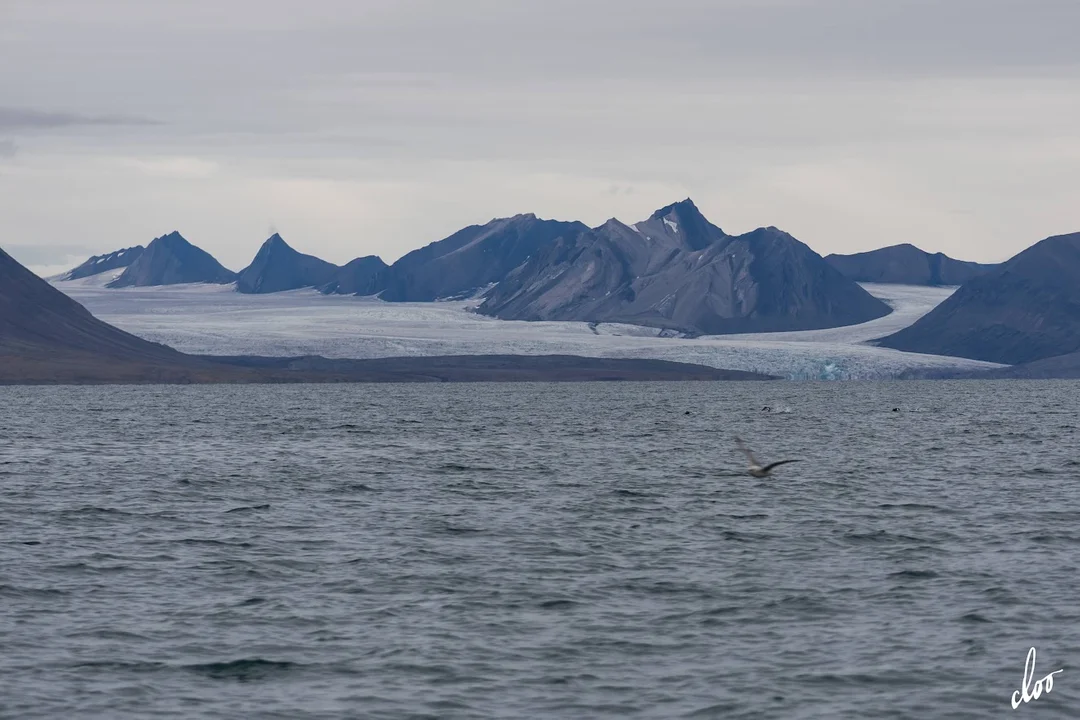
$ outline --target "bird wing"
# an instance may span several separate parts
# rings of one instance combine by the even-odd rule
[[[764,473],[769,473],[774,469],[780,466],[792,463],[799,462],[799,460],[784,460],[782,461],[776,462],[766,466],[762,469]]]
[[[742,440],[741,438],[735,436],[735,440],[740,450],[747,458],[751,466],[758,466],[760,465],[752,453]]]

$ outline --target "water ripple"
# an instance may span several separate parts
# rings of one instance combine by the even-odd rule
[[[911,383],[776,385],[766,402],[789,413],[761,413],[760,386],[725,384],[88,388],[0,388],[0,636],[0,714],[6,717],[335,718],[1005,718],[1031,644],[1056,667],[1080,663],[1080,621],[1072,602],[1080,593],[1076,431],[1080,395],[1070,383]],[[801,458],[768,481],[750,479],[728,435],[744,436],[764,458]],[[1073,718],[1077,689],[1066,677],[1034,708],[1040,718]]]

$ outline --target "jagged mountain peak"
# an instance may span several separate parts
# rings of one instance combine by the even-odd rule
[[[546,222],[533,213],[520,213],[511,216],[496,218],[493,219],[483,226],[473,226],[483,228],[486,230],[495,230],[507,228],[527,228],[539,223]]]
[[[251,264],[239,273],[237,284],[238,292],[249,294],[261,294],[279,292],[309,287],[321,287],[331,282],[340,270],[338,266],[315,257],[301,253],[290,246],[277,232],[263,243]]]
[[[107,286],[113,288],[150,286],[195,283],[227,284],[234,281],[236,277],[234,273],[225,268],[209,254],[191,243],[176,230],[153,240],[141,254],[121,275]]]
[[[168,246],[173,246],[181,244],[186,245],[190,245],[190,242],[178,231],[174,230],[157,238],[153,241]]]
[[[605,230],[626,231],[640,233],[636,226],[627,224],[616,218],[610,218],[600,225],[593,229],[597,231]]]
[[[760,228],[743,236],[731,237],[707,221],[689,199],[658,211],[650,219],[628,227],[614,219],[534,259],[488,294],[478,312],[508,320],[567,320],[640,324],[691,333],[716,334],[814,329],[865,322],[889,314],[889,307],[840,274],[803,243],[775,227]]]
[[[686,198],[684,200],[670,204],[654,212],[649,220],[660,220],[674,213],[684,215],[688,219],[694,215],[705,218],[691,198]]]
[[[285,241],[280,234],[274,233],[261,245],[257,256],[265,256],[270,253],[281,253],[301,255],[301,254]]]
[[[728,236],[722,229],[710,222],[700,211],[690,198],[674,203],[658,210],[646,221],[637,223],[632,227],[652,238],[666,237],[675,245],[683,249],[694,251],[703,249]]]

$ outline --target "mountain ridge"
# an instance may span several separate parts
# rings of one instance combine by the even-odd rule
[[[208,253],[187,241],[179,232],[174,231],[152,241],[145,250],[117,279],[108,284],[108,288],[142,287],[192,283],[227,284],[236,281],[236,274],[225,268]]]
[[[935,286],[957,286],[997,268],[998,264],[984,264],[953,259],[943,253],[929,253],[909,243],[905,243],[865,252],[845,255],[833,254],[826,256],[825,260],[847,277],[857,282],[867,282]]]
[[[840,274],[803,243],[775,228],[762,228],[740,236],[730,236],[705,219],[689,199],[657,211],[648,220],[628,226],[615,219],[570,239],[562,237],[516,270],[489,293],[477,312],[509,320],[558,320],[632,323],[692,334],[718,334],[813,329],[861,323],[887,315],[892,309]]]
[[[145,251],[145,246],[140,245],[118,250],[108,254],[92,256],[82,264],[63,274],[60,279],[64,281],[76,280],[94,276],[109,271],[125,269],[138,259]]]
[[[1014,365],[1049,359],[1080,351],[1080,233],[1048,237],[1020,253],[993,271],[970,280],[947,300],[910,327],[878,341],[879,345],[903,351],[955,356]]]
[[[511,271],[544,246],[558,237],[588,229],[583,223],[539,219],[536,215],[530,213],[494,220],[482,226],[469,226],[448,237],[407,254],[391,265],[385,273],[385,285],[380,295],[381,299],[392,302],[428,302],[441,299],[466,297],[502,280]]]
[[[0,385],[167,384],[213,383],[470,382],[661,380],[771,380],[770,376],[667,361],[566,356],[520,356],[502,355],[334,360],[318,357],[296,358],[228,358],[186,355],[166,346],[146,341],[97,319],[81,305],[30,271],[0,249]]]

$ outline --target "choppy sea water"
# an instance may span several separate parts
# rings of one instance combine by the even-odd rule
[[[1076,718],[1080,712],[1080,383],[656,384],[73,388],[0,388],[0,718]],[[1036,677],[1061,669],[1051,693],[1012,710],[1030,647],[1037,647]],[[738,433],[766,460],[800,458],[766,482],[748,477],[731,437]]]

